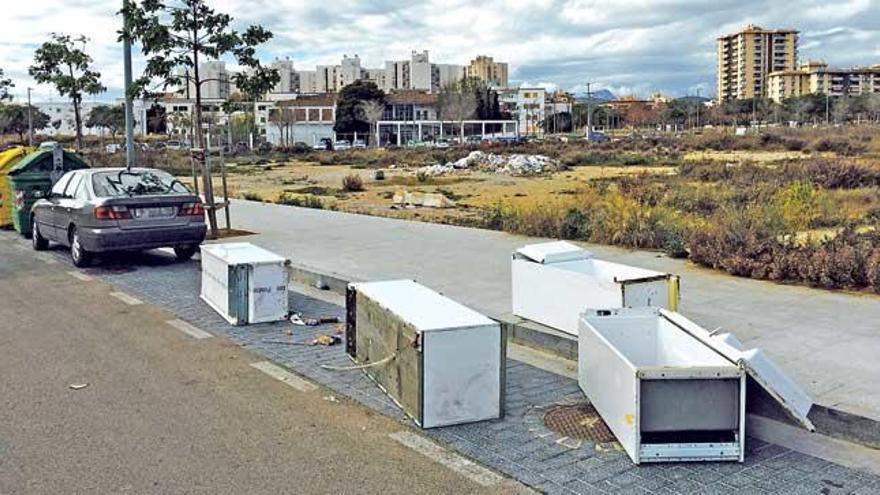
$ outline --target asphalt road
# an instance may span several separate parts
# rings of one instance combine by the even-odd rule
[[[81,281],[66,273],[74,268],[49,256],[39,257],[6,239],[0,240],[0,494],[39,493],[467,493],[519,491],[518,485],[506,480],[488,489],[388,437],[408,427],[346,400],[330,401],[324,388],[302,393],[249,366],[260,359],[220,337],[197,340],[165,323],[174,317],[146,304],[129,305],[109,295],[114,289],[98,281]],[[88,384],[78,391],[71,384]]]

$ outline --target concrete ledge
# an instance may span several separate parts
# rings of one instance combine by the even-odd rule
[[[536,350],[566,360],[573,361],[576,370],[578,341],[575,337],[540,324],[523,319],[509,313],[500,315],[486,315],[500,322],[510,342]],[[810,412],[809,417],[816,427],[818,433],[830,437],[880,450],[880,421],[835,409],[831,407],[815,404]],[[344,296],[348,283],[362,281],[334,273],[323,273],[308,267],[293,265],[290,272],[292,281]],[[775,403],[757,394],[749,394],[750,413],[779,422],[792,424]]]
[[[290,265],[290,281],[322,290],[327,290],[345,296],[347,285],[351,282],[360,282],[361,280],[355,279],[338,274],[330,273],[323,273],[308,267],[300,265]]]

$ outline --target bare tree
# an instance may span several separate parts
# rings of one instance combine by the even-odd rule
[[[293,144],[292,139],[292,128],[296,121],[295,109],[286,107],[279,108],[271,109],[269,116],[269,122],[278,128],[280,140],[279,144],[289,148]]]
[[[459,129],[463,128],[463,121],[473,117],[478,107],[478,102],[476,97],[473,92],[463,88],[461,84],[454,83],[443,88],[438,96],[438,109],[441,119],[449,119],[459,123]],[[460,135],[460,141],[464,142],[464,136]]]
[[[363,117],[363,120],[367,121],[370,125],[371,132],[375,131],[377,138],[375,145],[379,147],[377,123],[382,117],[384,115],[385,107],[384,103],[374,100],[368,100],[360,103],[359,111]],[[367,142],[369,143],[369,137]]]

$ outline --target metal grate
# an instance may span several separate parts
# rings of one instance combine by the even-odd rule
[[[543,417],[543,422],[547,428],[561,435],[578,440],[587,440],[597,443],[606,443],[615,441],[615,438],[593,406],[589,402],[569,405],[555,405],[548,408]]]

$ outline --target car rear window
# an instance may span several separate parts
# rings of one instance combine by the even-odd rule
[[[92,184],[97,197],[135,196],[191,193],[187,187],[168,173],[157,170],[139,170],[127,171],[118,171],[98,172],[92,175]]]

